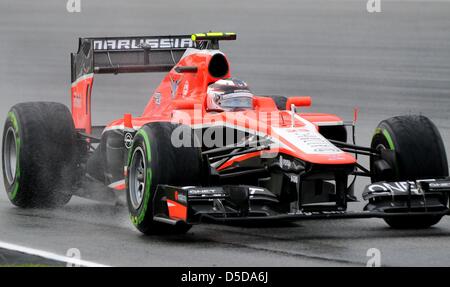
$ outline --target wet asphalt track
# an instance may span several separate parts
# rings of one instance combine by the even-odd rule
[[[233,74],[247,81],[258,94],[313,95],[313,111],[333,112],[351,120],[353,105],[361,108],[358,132],[358,143],[367,144],[375,126],[381,119],[399,114],[422,113],[430,117],[439,127],[446,143],[450,148],[450,1],[404,1],[382,0],[382,13],[370,14],[365,11],[366,0],[344,1],[236,1],[165,1],[118,1],[82,0],[82,14],[68,14],[65,9],[65,0],[23,1],[0,0],[0,117],[4,118],[10,106],[17,102],[43,100],[69,103],[70,52],[77,50],[77,36],[148,35],[188,33],[209,30],[238,31],[238,42],[222,44],[230,59]],[[62,254],[69,248],[79,248],[83,259],[110,265],[158,266],[306,266],[365,265],[367,248],[380,248],[382,265],[450,265],[450,219],[444,219],[434,228],[422,231],[396,231],[388,229],[382,220],[307,221],[288,226],[248,228],[210,225],[197,226],[185,236],[167,237],[143,237],[131,226],[125,209],[76,198],[61,210],[22,210],[12,207],[2,189],[0,193],[0,240]],[[94,91],[94,122],[103,123],[129,111],[138,116],[161,75],[97,76]],[[367,182],[361,179],[356,186],[361,189]],[[364,204],[356,203],[350,209],[360,209]]]

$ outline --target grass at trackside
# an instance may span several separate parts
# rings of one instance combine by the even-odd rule
[[[63,267],[67,265],[66,263],[60,262],[53,260],[47,259],[37,256],[33,255],[29,255],[24,253],[19,252],[0,248],[0,268],[5,267],[13,268],[29,267]]]

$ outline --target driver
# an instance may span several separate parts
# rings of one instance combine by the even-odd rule
[[[222,79],[215,82],[209,85],[207,91],[207,111],[214,111],[218,112],[229,111],[234,111],[248,109],[253,109],[253,99],[254,95],[249,89],[246,83],[238,79],[232,78],[227,79]]]

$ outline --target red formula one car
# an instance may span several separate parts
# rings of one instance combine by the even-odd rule
[[[440,135],[434,124],[426,117],[417,115],[399,116],[382,121],[376,129],[370,147],[357,146],[354,141],[354,124],[347,124],[335,114],[298,113],[297,108],[311,105],[310,97],[294,97],[254,95],[244,81],[231,77],[228,58],[219,49],[219,41],[236,39],[235,33],[206,33],[187,36],[131,37],[115,38],[80,38],[78,52],[72,55],[72,113],[62,104],[42,102],[16,104],[8,114],[3,135],[3,173],[7,193],[12,203],[21,207],[59,206],[68,202],[73,194],[99,199],[107,191],[117,190],[125,192],[132,223],[143,233],[186,232],[193,224],[203,222],[248,222],[270,220],[289,220],[321,218],[382,218],[391,226],[397,228],[424,228],[435,224],[445,215],[449,214],[448,197],[450,190],[446,152]],[[91,95],[95,73],[168,72],[151,97],[141,116],[124,115],[105,126],[91,126]],[[371,177],[372,183],[363,190],[363,199],[367,201],[365,209],[359,212],[346,211],[348,202],[356,201],[354,194],[354,179],[358,176]],[[370,167],[364,167],[356,162],[357,155],[370,156]],[[353,134],[353,140],[347,140],[347,125]]]

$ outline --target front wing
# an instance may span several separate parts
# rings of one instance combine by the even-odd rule
[[[363,193],[363,198],[368,201],[365,209],[359,212],[342,210],[330,208],[322,210],[308,211],[292,204],[287,206],[279,201],[277,197],[265,188],[245,185],[229,185],[213,187],[180,187],[165,185],[158,186],[153,203],[154,207],[154,220],[170,224],[195,224],[205,222],[218,222],[222,223],[274,221],[290,221],[314,219],[375,218],[402,217],[406,216],[415,217],[427,215],[445,216],[450,214],[450,210],[447,205],[442,203],[442,197],[448,198],[450,191],[450,178],[402,182],[382,182],[368,185]]]

